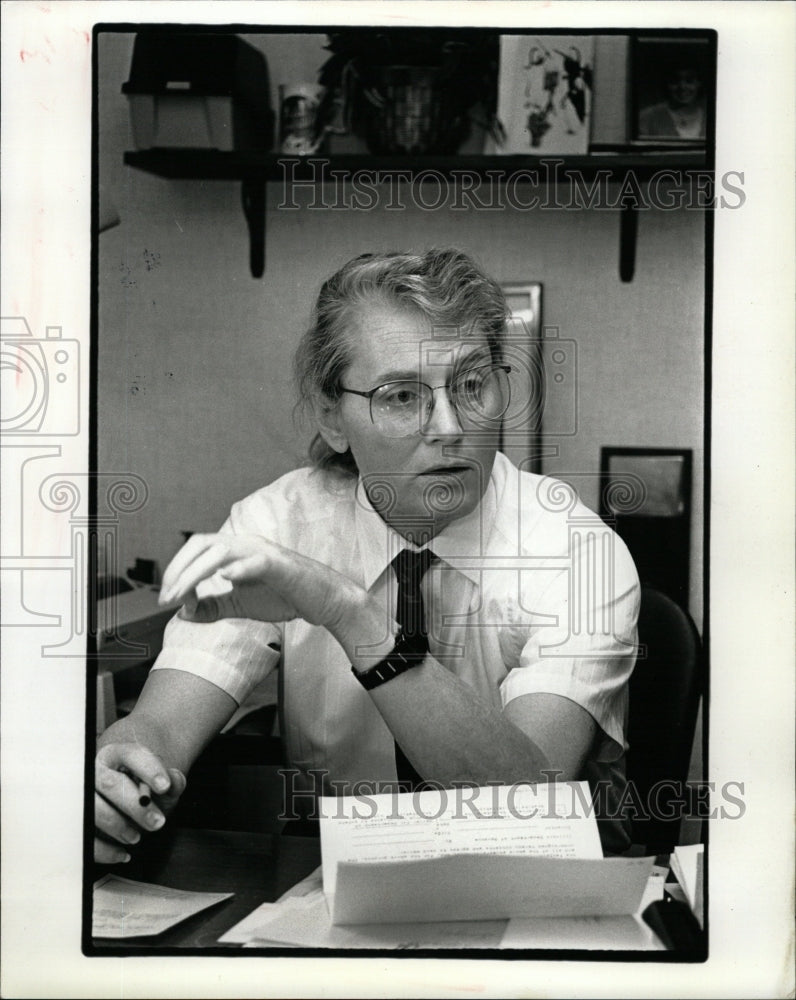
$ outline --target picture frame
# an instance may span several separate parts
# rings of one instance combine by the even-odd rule
[[[497,116],[501,126],[501,136],[493,152],[504,155],[583,155],[587,153],[591,134],[595,53],[595,37],[586,34],[556,35],[541,33],[517,35],[504,34],[500,36]]]
[[[600,516],[622,516],[675,517],[690,516],[692,450],[671,448],[602,447],[601,452],[601,474],[603,485],[600,500]],[[610,487],[621,482],[627,491],[636,490],[633,500],[612,494]]]
[[[635,563],[642,583],[660,590],[685,608],[689,608],[690,559],[692,504],[692,449],[640,447],[602,447],[600,460],[601,482],[599,515],[614,528],[626,544]]]
[[[696,37],[639,35],[631,38],[629,79],[628,134],[633,145],[705,148],[712,115],[716,68],[715,52],[709,39]]]
[[[499,448],[522,470],[541,473],[543,415],[545,399],[545,378],[542,345],[542,284],[538,282],[521,283],[500,283],[511,313],[504,345],[504,359],[510,366],[511,403],[502,423]]]

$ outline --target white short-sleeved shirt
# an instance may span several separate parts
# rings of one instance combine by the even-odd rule
[[[628,680],[635,661],[639,588],[636,570],[623,542],[561,482],[519,470],[499,452],[481,504],[469,515],[451,523],[429,545],[438,557],[423,582],[431,654],[498,709],[524,694],[553,693],[574,701],[592,715],[600,729],[586,777],[612,786],[611,799],[622,791]],[[242,705],[276,668],[281,669],[283,736],[289,761],[302,772],[323,771],[338,783],[395,781],[394,739],[366,690],[356,681],[344,650],[326,629],[298,620],[270,625],[243,619],[196,625],[176,616],[167,627],[163,649],[154,667],[187,670],[217,685]],[[332,567],[367,589],[383,593],[394,614],[397,587],[390,562],[403,547],[412,547],[377,514],[356,479],[306,468],[290,473],[234,505],[223,531],[260,534]],[[212,581],[206,592],[229,589],[229,583]]]

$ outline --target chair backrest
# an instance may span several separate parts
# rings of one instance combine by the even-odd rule
[[[697,628],[688,613],[666,595],[648,586],[643,586],[638,626],[640,653],[629,685],[628,756],[627,777],[634,785],[638,801],[646,805],[650,816],[632,820],[632,841],[660,851],[668,850],[677,843],[682,809],[679,803],[684,797],[699,702],[702,691],[702,646]]]

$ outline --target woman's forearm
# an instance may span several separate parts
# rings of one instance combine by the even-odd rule
[[[135,707],[130,715],[111,725],[99,738],[98,749],[110,743],[134,743],[145,747],[160,758],[166,767],[175,767],[186,774],[207,744],[223,727],[237,707],[235,701],[221,689],[207,681],[186,671],[171,669],[159,669],[151,672]]]
[[[471,688],[430,656],[421,664],[370,691],[371,696],[396,740],[416,770],[424,779],[437,781],[445,787],[459,781],[510,784],[521,781],[545,781],[552,764],[530,737],[506,718],[502,711],[482,700]]]
[[[428,655],[423,663],[372,689],[369,693],[393,735],[421,777],[447,785],[455,781],[498,782],[509,784],[518,781],[546,780],[544,773],[553,765],[532,738],[506,718],[503,712],[481,699],[472,688]],[[365,672],[392,650],[396,629],[394,621],[385,622],[384,610],[368,596],[357,601],[333,633],[346,651],[356,672]]]

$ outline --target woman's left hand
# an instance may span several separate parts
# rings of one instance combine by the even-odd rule
[[[161,603],[184,600],[183,617],[196,622],[211,622],[223,618],[245,618],[274,622],[303,618],[311,624],[324,626],[335,633],[367,598],[366,591],[341,574],[327,566],[258,535],[194,534],[172,560],[164,574],[160,598]],[[198,600],[195,593],[196,586],[217,572],[234,585],[231,592]]]

